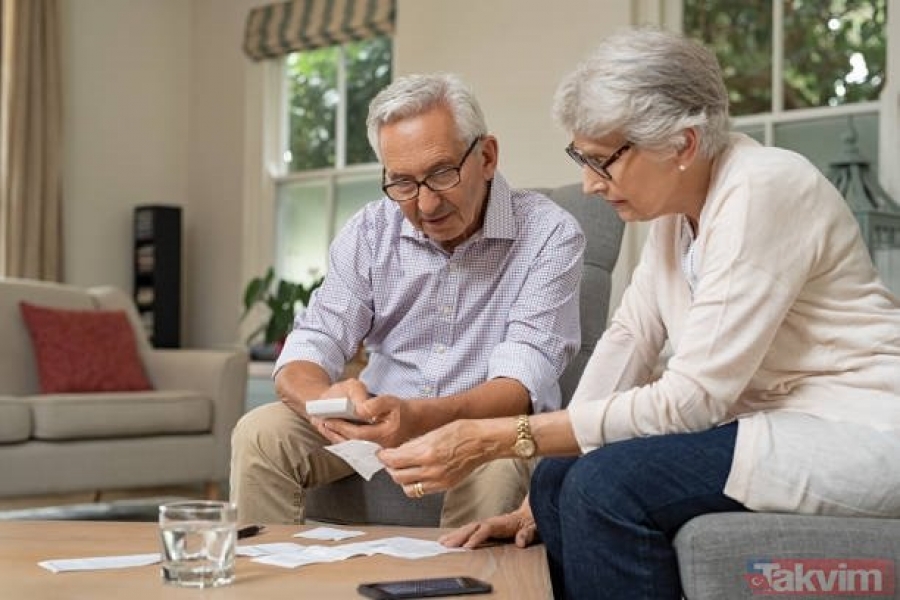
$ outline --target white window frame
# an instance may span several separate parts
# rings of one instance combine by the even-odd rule
[[[337,208],[334,192],[338,179],[359,176],[371,177],[380,173],[381,165],[377,163],[346,166],[346,133],[345,94],[341,94],[337,111],[336,128],[335,167],[322,169],[290,172],[283,156],[288,147],[288,136],[286,58],[248,63],[246,71],[244,181],[242,281],[248,281],[277,263],[276,216],[277,193],[279,185],[296,182],[317,181],[328,182],[327,211],[330,228],[328,240],[334,237],[334,220]],[[345,89],[346,77],[343,59],[338,66],[338,89]]]
[[[242,216],[243,255],[241,265],[241,281],[246,282],[263,273],[274,260],[274,246],[271,242],[275,229],[274,212],[275,187],[274,178],[281,168],[282,156],[273,152],[272,138],[280,135],[279,114],[282,89],[278,82],[283,73],[283,64],[279,61],[265,60],[257,62],[247,61],[245,71],[245,121],[244,182]]]

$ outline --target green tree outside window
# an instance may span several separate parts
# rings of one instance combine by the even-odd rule
[[[783,78],[784,90],[783,109],[832,106],[856,102],[877,100],[884,83],[886,54],[886,0],[781,0],[784,4]],[[753,2],[742,0],[684,0],[684,30],[686,34],[711,46],[718,56],[730,95],[731,113],[736,116],[771,112],[772,17],[772,0]]]
[[[341,96],[338,74],[339,63],[343,59],[346,76],[346,165],[362,164],[375,162],[375,156],[368,144],[365,125],[369,101],[391,81],[392,44],[390,37],[380,37],[367,40],[290,54],[286,62],[288,83],[289,111],[289,171],[299,171],[337,167],[336,127]]]

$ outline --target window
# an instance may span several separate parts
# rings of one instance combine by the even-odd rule
[[[328,246],[336,231],[364,204],[380,196],[381,169],[368,143],[365,124],[369,101],[391,81],[392,46],[390,37],[378,37],[362,41],[290,54],[283,60],[281,134],[275,142],[279,145],[280,162],[274,176],[275,268],[283,279],[307,283],[326,270]]]
[[[749,134],[764,143],[789,148],[802,153],[824,171],[841,150],[842,135],[849,129],[849,120],[859,137],[860,150],[871,163],[873,171],[877,169],[879,114],[878,97],[885,80],[886,54],[886,0],[783,0],[752,2],[741,0],[684,0],[684,30],[687,35],[703,41],[716,51],[729,89],[734,128]]]

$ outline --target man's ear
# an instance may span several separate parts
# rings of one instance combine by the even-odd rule
[[[492,180],[498,164],[499,156],[499,147],[497,139],[495,136],[489,134],[484,136],[480,144],[480,149],[478,152],[478,157],[481,162],[481,167],[483,171],[485,180]]]

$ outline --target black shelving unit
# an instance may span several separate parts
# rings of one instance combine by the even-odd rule
[[[181,258],[182,212],[180,207],[165,205],[142,205],[134,208],[134,300],[148,336],[153,346],[161,348],[174,348],[180,346],[181,314]]]

